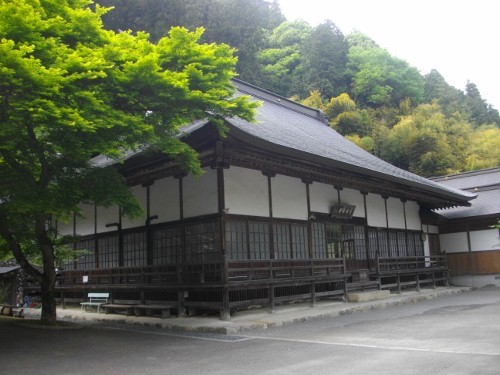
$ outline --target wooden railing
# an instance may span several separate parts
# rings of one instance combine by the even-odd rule
[[[413,272],[417,270],[428,270],[432,268],[446,268],[446,256],[420,256],[416,257],[377,257],[377,274],[391,273],[393,274],[399,272],[405,273],[406,272]]]
[[[223,265],[220,261],[211,263],[195,264],[183,264],[155,266],[123,267],[100,269],[76,270],[60,271],[58,277],[59,287],[87,286],[104,285],[118,286],[151,285],[197,285],[223,282]]]
[[[198,264],[181,264],[157,266],[123,267],[100,269],[74,270],[60,271],[58,277],[59,287],[109,285],[133,286],[138,285],[192,285],[261,282],[291,280],[340,278],[345,277],[345,263],[343,259],[309,259],[305,260],[255,260],[227,261],[227,281],[225,277],[223,262],[217,262]]]
[[[415,287],[419,292],[421,284],[431,283],[435,289],[436,283],[441,282],[445,285],[449,285],[448,278],[448,272],[446,256],[437,256],[404,257],[396,258],[377,258],[377,273],[380,283],[380,288],[390,289],[397,288],[398,292],[401,292],[402,287],[408,286]]]
[[[345,278],[346,275],[344,259],[338,258],[330,259],[315,259],[293,260],[254,260],[228,261],[228,283],[243,283],[274,282],[300,280],[317,280],[339,278]]]

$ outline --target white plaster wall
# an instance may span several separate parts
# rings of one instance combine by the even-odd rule
[[[209,214],[217,213],[218,209],[217,186],[217,171],[212,169],[205,169],[205,173],[201,177],[196,177],[191,174],[183,178],[183,197],[184,217],[186,218]]]
[[[306,184],[299,179],[281,175],[277,175],[271,179],[272,193],[273,217],[280,218],[287,218],[303,220],[308,220]]]
[[[329,215],[331,207],[338,202],[337,192],[332,185],[314,182],[309,186],[310,200],[310,207],[312,212],[328,213]]]
[[[421,230],[420,207],[417,202],[411,201],[407,201],[405,204],[406,215],[407,221],[407,226],[408,230]],[[434,233],[438,233],[437,231]]]
[[[364,201],[363,196],[359,191],[351,189],[345,188],[340,191],[341,202],[344,203],[356,206],[353,216],[356,217],[365,217]]]
[[[150,212],[151,216],[157,215],[158,219],[152,222],[157,223],[172,221],[180,220],[180,205],[179,198],[180,200],[179,187],[179,180],[172,177],[157,180],[150,187]]]
[[[386,220],[384,199],[379,195],[371,194],[367,194],[367,208],[368,226],[381,227],[386,228]]]
[[[228,169],[224,170],[224,178],[225,204],[230,214],[236,214],[256,216],[269,217],[269,211],[268,178],[259,171],[238,167],[231,167]]]
[[[147,205],[146,206],[147,200],[147,188],[140,185],[136,185],[131,188],[132,192],[137,199],[139,203],[143,210],[143,214],[139,217],[135,219],[131,219],[126,216],[122,217],[122,228],[124,229],[142,226],[146,225],[145,224],[145,220]]]
[[[119,210],[118,206],[114,206],[109,208],[101,207],[97,207],[97,229],[98,233],[113,231],[117,230],[116,226],[106,228],[106,224],[119,223]]]
[[[485,251],[500,250],[500,240],[498,237],[498,229],[489,229],[491,230],[472,231],[470,232],[471,246],[472,251]]]
[[[94,204],[80,204],[79,206],[81,211],[76,217],[76,235],[85,235],[94,234]]]
[[[403,207],[403,203],[400,199],[388,197],[387,202],[388,218],[389,228],[400,229],[405,229],[405,208]]]
[[[468,246],[467,235],[464,231],[459,233],[442,234],[439,236],[440,240],[440,246],[441,250],[447,253],[466,252],[468,251]]]

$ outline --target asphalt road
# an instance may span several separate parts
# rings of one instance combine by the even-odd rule
[[[48,329],[34,329],[12,323],[12,319],[0,318],[0,374],[121,374],[348,374],[500,374],[500,288],[489,288],[449,296],[436,299],[326,319],[321,319],[265,330],[230,336],[207,334],[174,333],[159,328],[93,324],[77,329],[60,330]]]

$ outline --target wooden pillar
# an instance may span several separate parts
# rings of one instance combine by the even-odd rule
[[[224,169],[229,168],[229,164],[225,159],[224,146],[223,142],[219,140],[215,144],[216,159],[211,169],[216,169],[217,175],[217,198],[219,222],[220,253],[222,265],[221,275],[223,284],[222,297],[222,308],[220,314],[220,319],[225,321],[230,320],[230,302],[229,282],[228,257],[225,238],[225,218],[227,211],[225,200],[225,188]]]
[[[382,196],[382,197],[384,200],[385,211],[386,221],[386,232],[387,252],[389,257],[393,256],[392,255],[390,243],[389,223],[388,218],[388,208],[387,203],[388,197],[386,196]]]
[[[269,235],[270,243],[269,241],[270,253],[270,259],[275,259],[274,239],[273,217],[273,213],[272,190],[272,182],[271,178],[276,176],[276,173],[268,171],[263,171],[262,174],[268,178],[268,191],[269,213]]]
[[[368,217],[367,202],[367,198],[366,198],[368,194],[367,192],[360,192],[363,196],[363,200],[365,216],[366,221],[365,230],[365,248],[368,268],[370,269],[372,265],[372,260],[371,260],[369,251],[370,247],[370,243],[368,227]]]
[[[307,227],[308,251],[308,255],[311,260],[313,258],[312,239],[312,223],[313,217],[311,212],[310,193],[310,184],[312,184],[312,181],[306,180],[303,179],[302,182],[304,182],[306,186],[306,192],[307,212],[307,216],[308,220]]]
[[[146,230],[146,265],[153,265],[153,237],[151,227],[151,221],[158,219],[158,215],[151,216],[151,197],[150,186],[153,185],[154,181],[150,181],[141,185],[146,188],[146,220],[145,224]]]
[[[117,230],[118,228],[118,264],[120,268],[124,265],[124,252],[123,254],[124,248],[123,243],[122,222],[122,209],[123,208],[119,207],[119,216]]]
[[[94,268],[99,268],[99,260],[98,241],[98,235],[97,216],[97,205],[98,204],[94,203],[94,251]]]
[[[408,233],[407,219],[406,206],[406,199],[401,199],[401,200],[403,203],[404,224],[405,228],[405,242],[406,246],[405,253],[406,251],[406,256],[409,256],[409,252],[410,246],[409,248]]]
[[[73,243],[73,269],[77,270],[77,262],[75,254],[77,248],[77,244],[74,240]],[[77,218],[76,212],[73,212],[73,238],[76,238],[76,216]]]

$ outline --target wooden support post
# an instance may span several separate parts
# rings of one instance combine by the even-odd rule
[[[310,287],[311,291],[311,299],[310,303],[311,307],[315,307],[316,303],[315,285],[314,279],[311,283]]]
[[[220,312],[220,319],[224,321],[229,321],[230,319],[230,310],[229,289],[228,287],[224,287],[223,294],[222,308]]]
[[[178,313],[177,314],[178,318],[185,317],[184,310],[184,292],[183,290],[179,290],[178,292],[177,309]]]
[[[275,288],[274,284],[271,284],[269,287],[269,299],[270,311],[271,313],[275,313]]]

